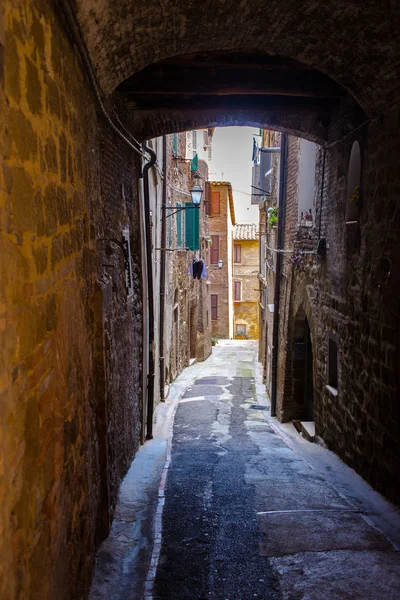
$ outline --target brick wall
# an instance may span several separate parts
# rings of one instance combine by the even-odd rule
[[[118,485],[138,444],[140,404],[141,307],[139,285],[136,177],[132,156],[97,115],[95,100],[81,67],[81,63],[59,14],[48,1],[22,2],[2,4],[3,30],[0,26],[0,151],[3,160],[0,175],[1,234],[0,343],[1,396],[0,405],[0,597],[5,598],[83,598],[90,582],[96,544],[106,534],[117,497]],[[111,239],[121,240],[121,227],[130,227],[133,257],[134,296],[127,300],[121,251]]]
[[[223,262],[222,269],[218,269],[216,264],[210,264],[210,274],[211,288],[210,293],[218,295],[218,319],[212,321],[212,335],[218,338],[230,338],[230,332],[229,288],[231,280],[230,267],[229,239],[232,227],[230,219],[229,198],[228,184],[222,183],[211,182],[211,190],[220,193],[220,215],[209,215],[209,230],[210,236],[219,235],[219,257]]]

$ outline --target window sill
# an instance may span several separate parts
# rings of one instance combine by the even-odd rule
[[[338,395],[338,390],[335,388],[329,385],[326,385],[326,389],[329,391],[332,396],[337,397]]]

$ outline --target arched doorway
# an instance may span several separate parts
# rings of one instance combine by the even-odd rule
[[[309,324],[303,309],[299,309],[294,324],[293,337],[292,368],[294,409],[294,419],[308,421],[314,421],[314,397],[313,374],[313,359],[311,335]]]

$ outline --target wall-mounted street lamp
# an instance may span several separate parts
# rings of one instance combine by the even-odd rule
[[[161,207],[165,210],[172,210],[174,211],[169,213],[165,216],[169,217],[179,212],[187,210],[191,210],[194,208],[199,208],[204,190],[201,186],[197,181],[189,191],[191,196],[192,205],[184,207],[177,208],[172,206],[165,206]],[[201,180],[200,174],[196,173],[192,176],[196,180]]]

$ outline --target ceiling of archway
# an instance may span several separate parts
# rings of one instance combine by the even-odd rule
[[[399,97],[400,65],[400,11],[398,0],[303,0],[271,0],[264,2],[257,0],[205,0],[201,2],[169,0],[96,0],[75,0],[78,20],[99,81],[104,91],[108,93],[136,73],[154,63],[173,57],[204,52],[219,53],[229,51],[245,54],[251,53],[277,55],[295,60],[320,72],[318,76],[320,86],[329,88],[333,81],[351,93],[367,114],[375,113]],[[315,89],[310,71],[304,72],[304,90]],[[286,81],[276,80],[279,90]],[[322,74],[328,75],[329,80],[324,80]]]

